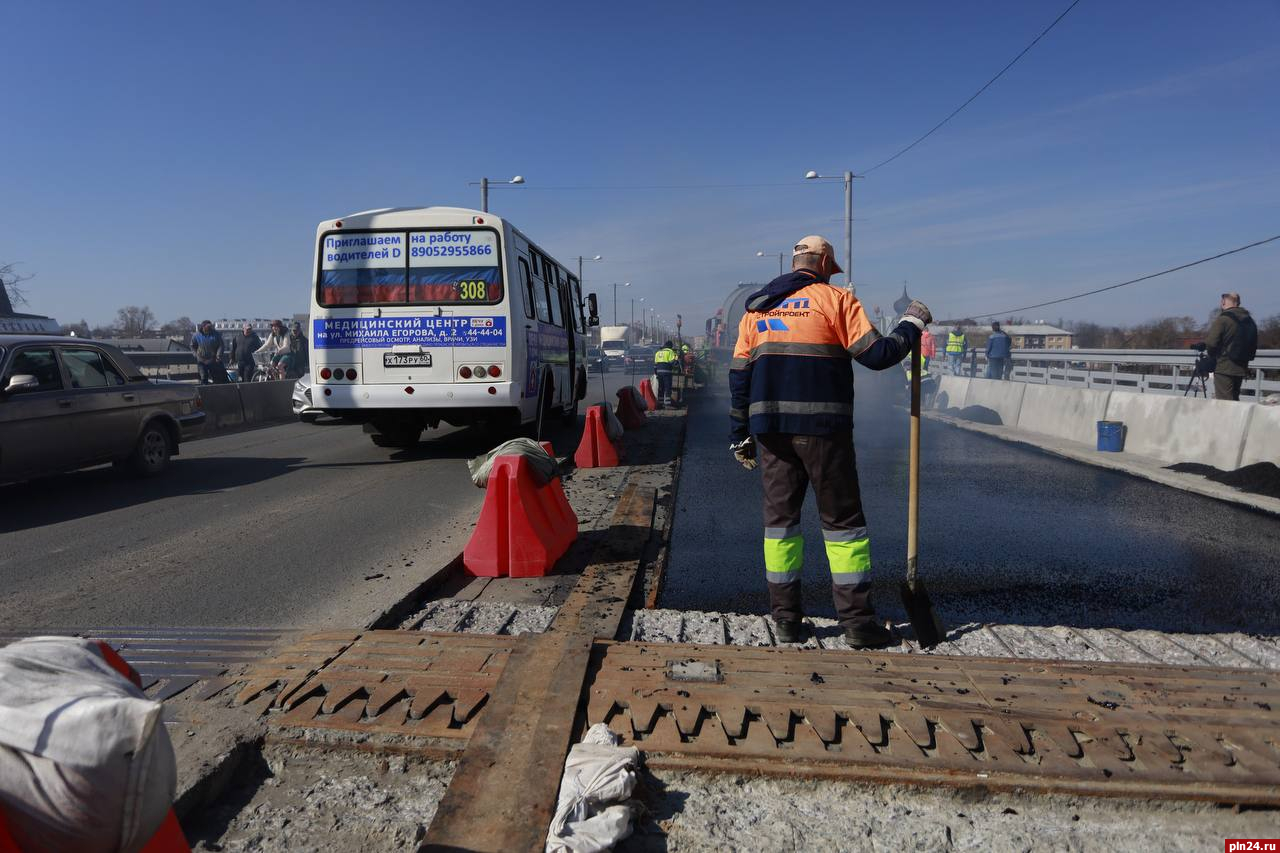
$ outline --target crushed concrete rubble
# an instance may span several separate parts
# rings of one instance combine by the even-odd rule
[[[996,793],[978,790],[920,789],[818,780],[707,774],[651,769],[644,774],[635,794],[649,810],[634,834],[616,849],[625,853],[660,851],[864,850],[871,851],[936,850],[1005,853],[1040,850],[1069,851],[1155,849],[1166,851],[1200,851],[1221,848],[1224,838],[1275,837],[1276,813],[1266,810],[1236,812],[1209,804]]]
[[[410,848],[421,842],[453,773],[454,763],[419,760],[412,757],[339,748],[321,749],[268,743],[260,755],[244,763],[223,800],[185,828],[194,851],[258,851],[281,850],[335,853],[356,850],[394,850]]]
[[[950,627],[949,640],[926,652],[909,639],[886,652],[1135,663],[1168,663],[1185,665],[1280,669],[1280,638],[1236,633],[1203,634],[1165,633],[1147,630],[1090,629],[1055,626],[971,624]],[[654,609],[632,611],[623,622],[623,637],[633,641],[756,646],[778,645],[772,621],[766,616]],[[430,631],[513,634],[544,631],[554,617],[555,607],[523,607],[504,602],[480,602],[443,599],[429,604],[417,628]],[[833,619],[810,618],[814,630],[804,645],[811,648],[847,649],[840,627]],[[895,625],[899,634],[910,635],[908,624]]]

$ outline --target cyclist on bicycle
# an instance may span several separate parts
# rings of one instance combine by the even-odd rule
[[[289,336],[282,321],[274,320],[271,325],[271,329],[264,344],[257,352],[270,354],[273,374],[278,372],[278,378],[283,378],[291,372],[293,367],[293,356]]]

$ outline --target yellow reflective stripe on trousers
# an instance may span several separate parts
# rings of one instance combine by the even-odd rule
[[[869,538],[863,538],[846,541],[825,539],[824,543],[833,581],[838,584],[856,584],[866,582],[870,580],[871,559]]]
[[[798,579],[803,562],[803,538],[800,534],[775,538],[768,535],[774,529],[769,529],[764,540],[764,558],[767,580],[771,582],[787,582]]]

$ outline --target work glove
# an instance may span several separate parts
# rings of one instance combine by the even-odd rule
[[[755,437],[749,436],[740,441],[730,445],[730,449],[733,454],[736,461],[749,471],[757,468]]]
[[[916,326],[922,332],[927,325],[931,323],[933,318],[930,311],[923,303],[918,300],[913,300],[906,310],[901,321],[909,322]]]

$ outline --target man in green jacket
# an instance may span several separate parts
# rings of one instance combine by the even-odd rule
[[[1224,293],[1221,297],[1221,312],[1213,322],[1206,338],[1207,354],[1214,364],[1215,399],[1239,400],[1240,390],[1247,373],[1248,364],[1257,354],[1257,327],[1249,312],[1240,305],[1239,293]]]

